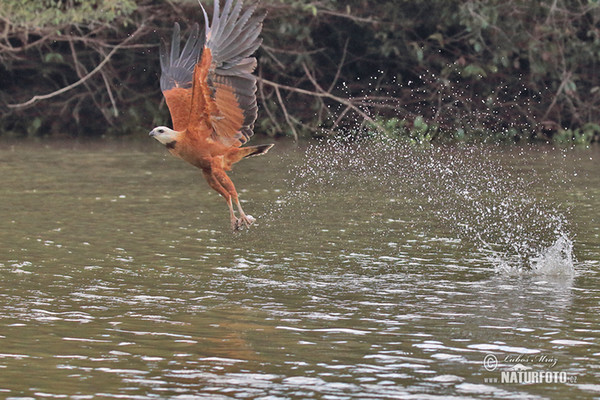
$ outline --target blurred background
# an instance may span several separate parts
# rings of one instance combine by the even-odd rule
[[[257,8],[268,13],[262,35],[264,42],[257,55],[259,59],[259,117],[255,131],[261,135],[306,138],[342,133],[354,136],[376,131],[418,142],[439,140],[462,141],[544,141],[586,144],[600,139],[600,78],[596,72],[600,63],[600,11],[596,0],[555,0],[551,1],[487,0],[334,1],[262,0]],[[173,22],[180,21],[185,34],[194,22],[204,22],[196,0],[3,0],[0,15],[0,137],[63,137],[68,138],[145,135],[152,126],[170,123],[167,108],[160,93],[158,48],[161,38],[170,39]],[[47,95],[43,100],[26,103],[36,95]],[[212,15],[212,0],[202,2]]]

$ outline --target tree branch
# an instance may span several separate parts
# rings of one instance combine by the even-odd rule
[[[117,51],[134,38],[140,32],[144,29],[146,24],[142,23],[135,32],[122,42],[114,47],[100,64],[84,77],[70,85],[69,85],[58,90],[44,95],[36,95],[26,102],[17,104],[6,104],[10,108],[20,108],[28,106],[40,100],[45,100],[64,93],[84,83],[95,74],[101,70],[104,66]]]
[[[322,90],[316,92],[280,84],[268,80],[264,78],[258,78],[262,83],[273,87],[289,91],[314,97],[324,98],[328,98],[348,107],[364,118],[364,119],[370,123],[377,129],[382,132],[385,132],[382,126],[366,113],[354,104],[351,100],[339,97]],[[317,88],[320,88],[317,83]]]

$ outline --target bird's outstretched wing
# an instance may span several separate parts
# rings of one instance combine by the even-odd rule
[[[242,12],[242,0],[227,0],[220,11],[219,1],[215,0],[212,22],[209,27],[209,19],[203,7],[206,29],[202,56],[194,68],[192,101],[188,128],[196,124],[208,123],[211,127],[211,138],[228,146],[242,146],[253,134],[253,126],[257,116],[256,93],[256,77],[252,74],[258,61],[251,56],[261,44],[260,34],[264,15],[253,15],[256,8],[255,3]]]
[[[177,131],[182,131],[188,126],[192,99],[192,88],[194,67],[199,59],[204,42],[204,36],[199,36],[199,25],[195,23],[182,51],[180,53],[180,27],[178,23],[175,23],[171,42],[170,50],[164,41],[161,41],[160,52],[161,75],[160,80],[160,86],[170,111],[173,123],[173,129]]]

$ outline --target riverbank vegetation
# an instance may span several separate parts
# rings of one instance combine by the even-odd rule
[[[339,0],[262,0],[258,6],[268,11],[263,32],[264,43],[259,52],[259,117],[255,131],[260,134],[310,137],[340,134],[358,135],[376,131],[417,142],[441,140],[519,141],[541,140],[562,143],[588,143],[600,140],[600,7],[597,0],[553,0],[544,2],[512,0],[397,0],[393,1]],[[67,137],[141,135],[154,126],[169,123],[168,112],[159,90],[158,44],[161,38],[168,38],[175,20],[185,27],[203,19],[196,0],[3,0],[0,17],[0,136],[63,136]]]

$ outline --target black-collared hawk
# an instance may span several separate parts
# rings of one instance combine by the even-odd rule
[[[260,35],[264,14],[254,15],[256,3],[242,11],[242,0],[227,0],[220,11],[219,0],[214,0],[214,10],[210,26],[207,14],[201,4],[205,22],[205,35],[199,35],[199,26],[195,23],[182,51],[180,51],[180,26],[175,22],[170,49],[162,41],[160,51],[161,76],[160,85],[172,118],[173,129],[161,126],[153,129],[149,134],[166,146],[170,152],[202,170],[204,176],[210,186],[225,198],[230,212],[231,226],[234,231],[249,226],[254,222],[254,218],[243,211],[234,185],[225,171],[231,170],[232,165],[244,158],[264,154],[271,148],[273,144],[242,147],[253,134],[253,126],[257,116],[256,91],[256,78],[253,74],[258,61],[251,56],[261,44]],[[234,214],[233,203],[237,206],[239,217]]]

